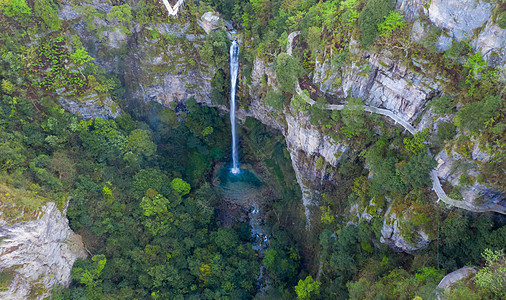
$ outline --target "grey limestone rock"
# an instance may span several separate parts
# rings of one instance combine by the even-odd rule
[[[396,9],[400,10],[404,15],[406,19],[410,20],[411,21],[419,18],[421,14],[426,14],[427,10],[425,7],[428,2],[429,4],[429,0],[397,0],[396,5]]]
[[[451,36],[460,41],[467,38],[471,38],[473,34],[473,30],[482,26],[490,17],[495,4],[488,1],[474,0],[432,0],[428,12],[430,20],[439,28],[446,29],[450,32]]]
[[[11,225],[0,225],[0,271],[10,270],[14,273],[13,279],[5,291],[0,292],[0,299],[28,299],[32,288],[36,286],[42,288],[42,294],[37,296],[38,300],[50,295],[51,288],[57,283],[67,287],[71,282],[71,269],[75,259],[87,257],[80,237],[73,232],[69,227],[67,218],[62,214],[53,202],[49,202],[43,207],[41,216],[37,220]]]
[[[480,33],[473,46],[476,50],[481,52],[484,56],[484,59],[490,64],[494,66],[506,63],[506,29],[502,29],[498,26],[489,21],[484,28]]]
[[[219,28],[220,28],[220,18],[218,15],[213,12],[207,12],[202,15],[202,16],[198,23],[203,28],[205,32],[209,34],[210,32]]]

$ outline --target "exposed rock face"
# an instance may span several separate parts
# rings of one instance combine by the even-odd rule
[[[481,52],[484,56],[485,60],[490,64],[494,66],[506,62],[506,30],[502,29],[498,26],[489,21],[479,35],[476,41],[473,46],[476,50]]]
[[[396,7],[396,9],[402,11],[406,19],[412,21],[416,19],[421,15],[427,13],[427,8],[426,10],[425,5],[430,1],[428,0],[397,0]]]
[[[208,35],[211,31],[216,30],[220,28],[220,17],[216,14],[213,12],[207,12],[205,13],[204,13],[199,21],[199,25],[203,28]]]
[[[30,296],[42,299],[50,294],[51,287],[57,283],[67,287],[71,281],[71,269],[75,259],[87,257],[80,237],[69,228],[67,219],[61,213],[53,202],[49,202],[42,209],[43,213],[39,219],[29,222],[0,227],[0,270],[4,272],[13,272],[13,278],[8,287],[7,291],[0,292],[0,299],[26,299]]]
[[[435,158],[438,163],[436,170],[441,178],[446,180],[454,186],[459,186],[459,177],[463,174],[469,175],[475,177],[479,174],[477,163],[489,161],[490,157],[479,149],[479,145],[476,143],[471,154],[471,159],[466,159],[454,151],[451,152],[451,156],[448,156],[445,150],[441,151]],[[479,206],[483,203],[490,205],[497,205],[495,204],[506,206],[506,196],[501,192],[474,181],[472,185],[463,188],[460,192],[465,200],[474,206]],[[458,165],[466,165],[465,168],[459,168]],[[475,203],[478,198],[480,203]]]
[[[72,100],[61,97],[61,102],[63,107],[73,113],[85,119],[90,118],[95,118],[100,117],[106,119],[115,118],[121,114],[121,111],[118,105],[115,103],[113,101],[109,95],[104,96],[100,96],[95,93],[91,93],[93,94],[86,95],[82,97],[77,100]]]
[[[319,193],[317,187],[332,178],[326,178],[326,167],[324,166],[320,169],[316,166],[316,162],[319,157],[323,157],[331,166],[336,167],[342,155],[347,149],[347,147],[332,140],[328,136],[323,134],[308,123],[307,118],[301,115],[294,117],[286,113],[287,130],[284,134],[290,154],[294,170],[300,187],[302,192],[302,199],[306,212],[306,218],[309,225],[310,223],[310,208],[314,203],[315,198]]]
[[[317,62],[315,73],[313,80],[322,90],[332,94],[341,92],[348,96],[349,90],[352,97],[361,97],[366,105],[385,108],[397,114],[405,120],[412,122],[421,114],[428,100],[439,92],[440,84],[436,79],[409,69],[402,64],[390,58],[388,54],[368,54],[367,63],[353,63],[344,67],[342,71],[332,69],[329,62]],[[423,69],[424,62],[415,62]],[[342,80],[342,88],[335,83]],[[341,76],[341,80],[336,80],[336,76]]]
[[[440,289],[445,289],[450,287],[458,281],[459,281],[466,278],[471,275],[476,273],[478,271],[473,267],[466,266],[464,267],[459,269],[448,274],[442,279],[438,285],[439,290]]]
[[[421,230],[408,233],[412,236],[416,236],[417,240],[412,243],[407,241],[403,235],[400,226],[399,222],[404,220],[398,218],[395,213],[390,213],[390,206],[385,214],[385,218],[381,234],[380,242],[385,244],[395,249],[408,253],[421,249],[427,246],[431,242],[427,234]]]
[[[449,31],[452,37],[460,41],[467,38],[472,38],[473,30],[480,27],[490,18],[494,5],[493,3],[477,0],[432,0],[428,11],[430,20],[438,27]]]

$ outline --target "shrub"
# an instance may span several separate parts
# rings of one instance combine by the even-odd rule
[[[36,16],[40,17],[47,26],[52,30],[59,30],[61,26],[61,23],[57,15],[57,5],[53,1],[49,0],[36,0],[34,3],[34,8]]]
[[[277,79],[281,86],[281,90],[286,92],[293,93],[295,85],[297,81],[303,74],[303,69],[300,61],[296,59],[285,53],[281,53],[277,56],[276,63],[276,73]]]
[[[452,123],[447,122],[443,122],[438,125],[438,128],[436,136],[439,142],[448,141],[452,139],[456,134],[456,126]]]
[[[506,29],[506,11],[504,11],[498,16],[497,20],[497,24],[500,28],[505,29]]]
[[[385,18],[393,8],[394,2],[393,0],[368,0],[364,8],[359,17],[358,22],[362,35],[361,41],[362,47],[366,48],[372,44],[375,40],[379,34],[378,25],[383,22]]]
[[[390,37],[396,30],[401,28],[405,26],[406,22],[402,19],[403,15],[397,12],[391,11],[388,16],[385,17],[385,21],[378,25],[378,29],[380,33],[381,36]]]
[[[23,17],[27,17],[32,15],[32,13],[31,9],[27,4],[25,0],[12,0],[3,2],[5,1],[0,2],[0,11],[2,12],[9,17],[13,17],[17,19],[19,19]]]

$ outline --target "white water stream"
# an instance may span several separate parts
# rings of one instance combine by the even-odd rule
[[[231,80],[230,103],[230,114],[232,137],[232,156],[233,164],[231,170],[233,174],[238,174],[240,171],[239,166],[239,162],[237,146],[237,135],[236,131],[235,110],[236,110],[235,105],[236,85],[239,66],[238,58],[239,50],[238,46],[236,41],[234,40],[230,48],[230,76]]]

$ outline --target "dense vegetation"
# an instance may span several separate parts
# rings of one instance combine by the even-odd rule
[[[455,42],[449,50],[437,53],[434,45],[439,33],[435,27],[420,45],[410,42],[410,25],[388,0],[283,0],[212,0],[188,3],[178,18],[168,19],[162,4],[154,1],[114,1],[108,14],[89,4],[76,5],[88,35],[99,42],[79,38],[71,21],[58,19],[59,2],[48,0],[12,0],[0,2],[0,30],[1,59],[0,144],[0,195],[3,209],[9,205],[8,222],[28,220],[46,201],[55,201],[62,209],[70,198],[67,214],[72,228],[82,236],[91,258],[74,263],[72,287],[54,289],[54,299],[251,299],[260,291],[257,282],[262,264],[268,285],[261,295],[273,299],[397,299],[430,298],[443,275],[467,264],[484,266],[475,278],[446,292],[450,298],[503,298],[505,263],[506,227],[503,219],[492,214],[471,214],[436,204],[428,174],[437,164],[430,154],[446,147],[469,159],[475,144],[492,158],[479,166],[479,176],[464,175],[449,195],[459,199],[461,190],[476,181],[499,190],[505,190],[504,87],[501,83],[502,70],[487,65],[481,53],[473,51],[467,42]],[[250,102],[247,90],[255,57],[272,66],[280,86],[266,86],[256,91],[274,112],[271,116],[284,124],[284,112],[304,118],[334,141],[349,145],[337,168],[332,167],[321,157],[316,158],[316,169],[336,183],[318,187],[322,192],[312,212],[311,230],[306,233],[298,186],[282,136],[249,118],[241,128],[243,157],[260,167],[277,195],[266,206],[265,226],[270,236],[268,249],[263,253],[255,252],[248,223],[237,221],[230,226],[221,226],[216,208],[222,200],[211,185],[214,166],[229,159],[229,126],[217,110],[201,106],[192,98],[177,107],[165,108],[158,104],[141,102],[128,93],[141,81],[126,66],[138,41],[156,39],[160,48],[168,49],[176,44],[184,50],[185,57],[172,57],[191,71],[204,65],[213,67],[211,97],[214,104],[226,105],[229,91],[228,50],[230,43],[226,31],[214,31],[195,49],[186,39],[171,35],[161,36],[151,25],[159,23],[188,24],[188,34],[201,34],[194,16],[213,8],[243,33],[241,52],[242,80],[239,101],[246,108]],[[333,67],[340,70],[351,63],[366,64],[360,54],[349,52],[350,41],[360,41],[360,49],[380,52],[387,47],[394,57],[415,70],[412,58],[428,60],[428,73],[440,74],[448,80],[443,95],[430,101],[430,108],[438,116],[454,116],[433,131],[424,130],[412,137],[382,118],[355,109],[363,100],[347,96],[345,111],[326,111],[327,98],[321,96],[312,107],[294,93],[294,83],[314,71],[316,59],[330,59]],[[60,107],[60,96],[76,100],[94,93],[100,99],[110,98],[122,107],[123,114],[115,119],[81,119]],[[394,213],[404,240],[415,246],[424,232],[432,242],[422,249],[408,254],[397,253],[380,241],[382,227],[391,224]],[[128,45],[112,50],[100,45],[107,30],[129,35]],[[288,33],[301,30],[292,57],[285,53]],[[496,23],[504,28],[506,8],[498,5]],[[152,71],[156,74],[175,71],[173,62]],[[112,72],[93,61],[114,61]],[[142,30],[133,34],[131,29],[138,23]],[[111,28],[105,28],[98,20],[106,19]],[[325,57],[331,48],[333,57]]]

